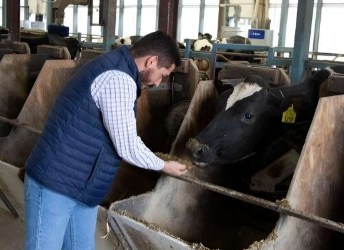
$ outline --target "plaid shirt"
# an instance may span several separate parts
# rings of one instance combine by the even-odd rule
[[[135,113],[133,109],[136,98],[137,88],[136,84],[132,78],[127,74],[123,72],[115,70],[111,70],[103,73],[94,80],[91,86],[91,94],[97,106],[101,112],[103,117],[103,122],[105,127],[109,133],[115,148],[120,157],[129,163],[145,169],[160,170],[164,167],[164,162],[148,149],[137,134]]]

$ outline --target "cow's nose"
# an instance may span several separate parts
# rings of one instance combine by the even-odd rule
[[[205,151],[204,148],[203,148],[200,146],[197,147],[192,150],[192,154],[193,158],[197,160],[198,159],[200,159],[203,155]]]
[[[198,160],[202,158],[206,152],[208,148],[207,146],[202,144],[196,140],[195,139],[191,139],[187,144],[187,148],[190,152],[195,160]]]

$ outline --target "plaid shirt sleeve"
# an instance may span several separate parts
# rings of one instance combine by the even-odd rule
[[[97,106],[103,114],[103,122],[105,127],[109,133],[115,148],[120,157],[129,163],[145,169],[160,170],[164,167],[164,162],[148,149],[137,134],[136,124],[136,120],[133,108],[136,97],[137,86],[133,79],[127,74],[121,71],[111,70],[103,73],[94,80],[91,86],[91,94]]]

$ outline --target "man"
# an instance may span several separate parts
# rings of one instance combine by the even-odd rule
[[[137,135],[135,114],[136,110],[136,103],[142,88],[159,85],[163,77],[168,76],[181,62],[178,49],[174,40],[160,30],[147,35],[135,44],[130,50],[125,46],[98,57],[87,64],[75,73],[58,96],[48,117],[44,129],[33,150],[26,164],[25,191],[26,217],[26,250],[33,250],[78,249],[83,250],[94,249],[94,237],[97,214],[97,206],[102,200],[109,188],[118,168],[121,158],[130,163],[142,168],[157,170],[174,175],[181,175],[185,170],[185,166],[173,161],[165,162],[154,155],[143,143]]]

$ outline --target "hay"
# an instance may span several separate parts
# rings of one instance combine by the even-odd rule
[[[256,241],[250,245],[248,249],[243,249],[246,250],[256,250],[260,249],[263,245],[264,244],[269,243],[267,242],[272,241],[276,239],[277,239],[278,235],[274,232],[276,231],[272,231],[268,236],[266,239],[260,241]]]
[[[186,146],[187,149],[191,149],[195,148],[196,144],[200,150],[201,149],[205,151],[209,150],[209,147],[207,145],[199,143],[195,138],[190,138],[187,143]]]
[[[165,161],[175,161],[180,163],[186,166],[186,170],[187,170],[191,169],[193,165],[192,164],[190,161],[183,159],[177,157],[172,155],[166,154],[160,152],[156,152],[155,155]]]
[[[287,208],[291,208],[291,207],[288,200],[285,198],[281,200],[276,200],[276,204],[280,206],[280,207]]]
[[[134,216],[126,211],[122,210],[116,210],[116,213],[129,218],[143,224],[148,228],[155,231],[164,233],[165,234],[173,238],[190,246],[192,248],[190,249],[199,250],[211,250],[203,245],[202,243],[193,243],[191,244],[180,238],[173,235],[165,230],[162,229],[157,225],[153,223],[150,223],[146,221],[135,218]],[[220,250],[218,249],[212,249],[215,250]]]

